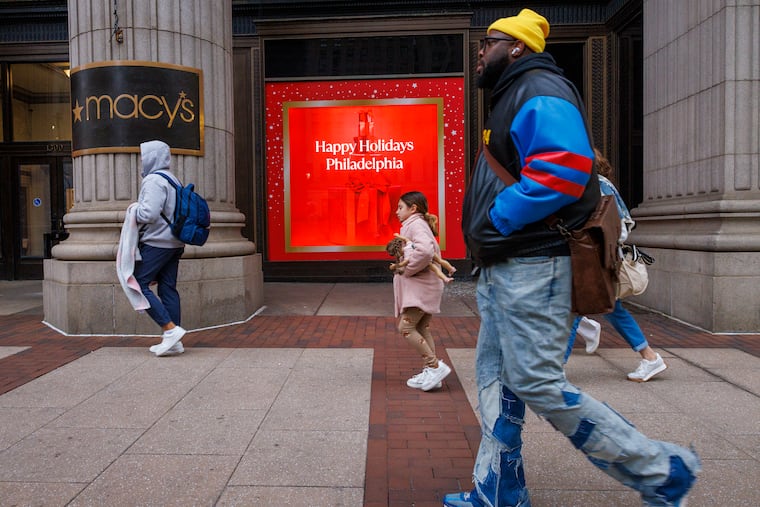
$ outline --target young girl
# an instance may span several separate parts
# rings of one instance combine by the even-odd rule
[[[450,367],[436,357],[433,337],[429,328],[433,313],[440,313],[440,304],[443,292],[443,282],[429,267],[434,255],[440,255],[440,248],[435,238],[438,233],[438,218],[428,213],[428,205],[426,197],[420,192],[412,191],[400,196],[396,214],[402,225],[400,235],[409,239],[404,248],[404,259],[409,261],[401,272],[395,272],[393,279],[396,318],[400,315],[398,328],[405,340],[422,356],[424,364],[423,371],[406,381],[408,386],[426,391],[441,387],[441,381],[451,372]]]

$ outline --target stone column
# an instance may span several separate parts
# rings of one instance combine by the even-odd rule
[[[719,2],[684,0],[644,1],[644,201],[633,213],[638,225],[631,239],[657,258],[650,270],[650,286],[637,302],[713,332],[760,332],[760,311],[757,288],[760,284],[760,59],[760,1]]]
[[[71,67],[75,68],[94,62],[120,60],[133,60],[166,63],[201,69],[203,73],[205,140],[205,156],[172,155],[172,169],[183,182],[196,184],[196,189],[208,200],[211,211],[211,232],[208,242],[202,247],[187,246],[180,267],[178,287],[182,298],[182,326],[191,329],[242,321],[252,315],[261,306],[263,282],[260,257],[253,243],[243,238],[240,232],[246,218],[235,208],[232,91],[232,0],[136,0],[115,2],[108,0],[68,0]],[[126,207],[137,199],[141,179],[139,153],[83,154],[73,159],[75,204],[64,220],[70,238],[56,246],[44,266],[44,316],[47,323],[68,334],[159,334],[159,329],[147,315],[136,313],[128,303],[116,276],[115,258]],[[121,29],[121,38],[114,34],[115,28]]]

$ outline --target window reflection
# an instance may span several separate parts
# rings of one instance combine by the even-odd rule
[[[34,63],[32,64],[11,64],[10,68],[13,124],[12,131],[13,141],[62,141],[71,139],[70,89],[68,73],[69,63]]]

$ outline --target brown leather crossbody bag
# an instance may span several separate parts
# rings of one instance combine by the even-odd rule
[[[621,225],[614,197],[603,195],[592,213],[582,226],[574,230],[566,229],[559,218],[552,215],[543,220],[551,229],[558,230],[567,241],[570,251],[572,274],[572,311],[580,315],[610,313],[614,308],[618,281],[617,276],[620,259],[617,243],[621,232]],[[487,146],[483,144],[483,152],[490,168],[507,186],[518,182],[490,152]]]

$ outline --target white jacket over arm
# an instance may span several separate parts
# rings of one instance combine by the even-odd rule
[[[122,228],[116,258],[116,268],[118,278],[127,298],[134,309],[140,311],[150,308],[150,304],[143,294],[139,285],[134,275],[134,267],[139,255],[138,243],[139,239],[138,225],[136,219],[136,214],[137,204],[132,202],[127,209],[126,214]]]

